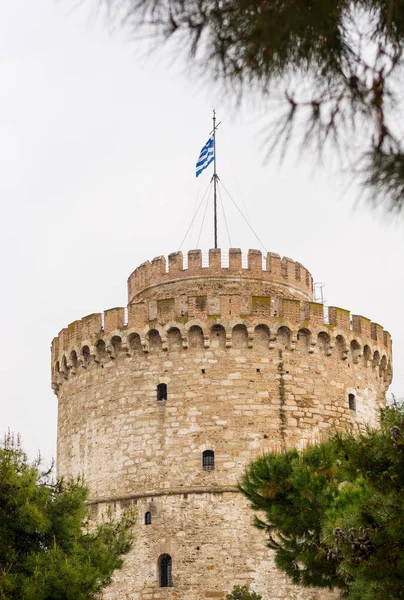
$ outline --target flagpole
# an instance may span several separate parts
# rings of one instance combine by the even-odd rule
[[[218,177],[216,171],[216,116],[215,109],[213,109],[213,129],[214,163],[213,181],[214,185],[214,247],[216,250],[218,246],[217,243],[217,181]]]

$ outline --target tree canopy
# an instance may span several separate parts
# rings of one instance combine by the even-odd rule
[[[114,570],[122,567],[124,554],[131,548],[131,528],[134,515],[129,511],[118,521],[108,517],[103,524],[92,524],[87,503],[88,491],[81,481],[52,481],[51,471],[41,471],[40,460],[30,463],[22,449],[9,434],[0,448],[0,600],[10,600],[17,598],[27,600],[88,600],[99,598],[101,590],[110,583]]]
[[[401,122],[404,31],[404,3],[399,0],[99,0],[110,16],[131,30],[134,36],[148,34],[157,35],[160,40],[174,39],[178,41],[177,47],[209,75],[233,86],[239,94],[252,90],[270,99],[279,98],[283,112],[269,130],[269,152],[281,145],[281,153],[285,150],[291,137],[298,137],[303,144],[312,144],[321,154],[330,143],[336,145],[343,163],[359,176],[373,201],[382,201],[386,209],[400,211],[404,205],[404,153]]]
[[[370,430],[356,437],[349,435],[336,435],[326,442],[308,448],[302,452],[290,450],[280,454],[267,454],[251,464],[239,486],[257,512],[256,525],[268,533],[268,546],[274,550],[277,566],[291,577],[294,583],[305,586],[339,588],[349,600],[388,600],[404,598],[404,409],[394,406],[381,411],[381,430]]]
[[[262,596],[254,592],[251,592],[247,586],[240,586],[236,585],[233,589],[231,593],[227,595],[225,600],[262,600]]]

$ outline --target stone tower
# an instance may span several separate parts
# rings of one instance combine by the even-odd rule
[[[138,512],[134,547],[105,597],[112,599],[138,600],[223,598],[236,584],[248,584],[266,600],[324,598],[328,594],[297,589],[275,569],[271,552],[266,547],[263,533],[251,526],[252,513],[235,486],[247,463],[265,451],[302,446],[334,429],[361,430],[367,423],[375,424],[391,378],[391,338],[381,326],[341,308],[329,307],[327,323],[323,306],[313,301],[313,277],[300,263],[270,253],[263,258],[258,250],[249,250],[246,264],[239,249],[231,249],[225,258],[219,250],[211,250],[206,265],[199,250],[190,251],[185,262],[180,252],[142,264],[128,278],[128,308],[114,308],[71,323],[52,342],[52,380],[59,404],[58,429],[58,473],[67,476],[83,473],[91,491],[91,507],[100,517],[109,505],[118,512],[133,502]]]

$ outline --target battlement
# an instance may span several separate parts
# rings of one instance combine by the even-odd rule
[[[248,298],[234,295],[223,297],[212,297],[190,296],[185,299],[168,298],[130,304],[127,308],[117,307],[101,313],[92,314],[72,323],[62,330],[52,343],[52,370],[54,378],[60,378],[60,369],[68,370],[78,364],[85,364],[92,356],[96,361],[99,353],[114,359],[119,352],[125,352],[129,357],[134,350],[149,353],[151,344],[157,339],[159,348],[163,351],[176,347],[186,349],[191,346],[195,335],[199,336],[203,348],[209,348],[214,335],[221,329],[224,347],[231,348],[235,338],[245,337],[246,348],[253,348],[257,339],[261,345],[263,336],[269,349],[274,348],[278,340],[287,340],[286,349],[294,350],[300,335],[307,339],[307,352],[325,351],[326,356],[337,350],[343,361],[350,357],[354,364],[362,357],[365,365],[379,366],[380,376],[391,382],[391,367],[392,345],[390,334],[379,325],[360,315],[350,315],[350,311],[337,307],[328,307],[328,322],[324,321],[325,311],[323,304],[292,299],[252,296]]]
[[[172,283],[179,280],[216,279],[232,280],[236,277],[239,282],[251,280],[257,280],[264,284],[274,284],[279,296],[294,297],[313,301],[313,280],[311,274],[303,265],[286,257],[281,258],[278,254],[268,253],[263,257],[261,251],[250,249],[244,262],[241,249],[231,248],[228,253],[223,254],[220,249],[209,249],[208,264],[202,264],[205,262],[201,250],[189,250],[186,262],[181,251],[168,255],[168,262],[164,256],[157,257],[140,265],[128,278],[128,301],[132,302],[141,296],[145,297],[145,292],[162,284]]]

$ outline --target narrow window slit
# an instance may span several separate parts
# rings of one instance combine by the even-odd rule
[[[349,409],[354,411],[356,410],[356,406],[355,395],[351,393],[350,393],[348,397]]]
[[[163,383],[161,383],[157,385],[157,400],[160,401],[167,400],[167,384]]]
[[[160,587],[173,587],[172,578],[172,560],[171,556],[167,554],[162,554],[159,559],[159,579]]]

